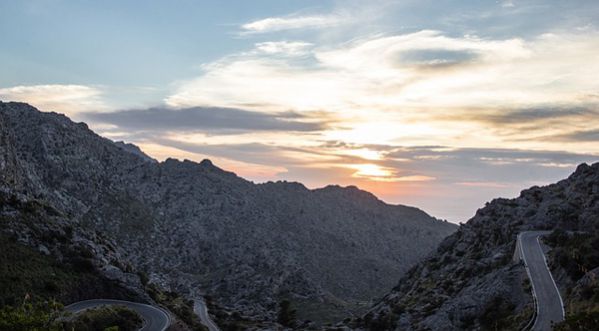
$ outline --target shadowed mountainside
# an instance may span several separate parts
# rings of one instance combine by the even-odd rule
[[[456,229],[454,225],[433,218],[417,208],[385,204],[372,195],[356,188],[331,186],[311,191],[300,184],[284,182],[255,184],[217,167],[206,159],[200,163],[170,159],[157,163],[134,146],[110,141],[95,134],[83,123],[74,123],[63,115],[41,112],[23,103],[0,103],[0,164],[2,184],[47,202],[83,227],[114,240],[130,263],[150,275],[150,281],[192,297],[201,292],[210,295],[217,304],[246,318],[274,322],[279,301],[288,299],[297,307],[299,318],[320,321],[332,320],[357,309],[357,304],[381,295],[394,285],[398,276],[429,253],[444,237]]]
[[[514,199],[495,199],[477,211],[476,215],[440,244],[436,252],[406,273],[397,286],[365,315],[354,321],[354,327],[376,330],[396,329],[401,330],[510,330],[521,329],[530,319],[533,309],[531,290],[523,265],[512,260],[518,233],[529,230],[554,230],[545,240],[552,249],[548,252],[549,263],[565,302],[567,318],[562,330],[572,330],[567,325],[591,325],[593,318],[597,318],[599,310],[599,283],[596,277],[599,265],[599,240],[596,235],[599,224],[599,162],[590,166],[582,163],[568,179],[543,187],[535,187],[522,191],[519,197]]]

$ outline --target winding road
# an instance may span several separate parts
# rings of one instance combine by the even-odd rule
[[[536,309],[536,316],[531,330],[536,331],[546,331],[551,330],[551,324],[563,321],[565,316],[563,301],[554,279],[548,267],[546,259],[539,240],[541,236],[551,233],[551,231],[527,231],[519,234],[517,244],[518,254],[524,262],[532,286]]]
[[[211,318],[208,313],[207,307],[203,299],[204,298],[196,298],[194,301],[194,313],[199,316],[203,324],[207,327],[208,327],[209,331],[221,331]]]
[[[165,331],[169,326],[171,322],[170,317],[166,311],[160,308],[144,304],[126,301],[102,299],[98,299],[94,300],[87,300],[74,303],[65,307],[66,310],[72,313],[78,313],[88,309],[109,305],[119,305],[124,306],[136,312],[143,318],[144,322],[143,327],[139,330],[144,331]]]

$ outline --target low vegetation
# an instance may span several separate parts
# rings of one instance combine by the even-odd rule
[[[31,302],[28,296],[22,299],[22,303],[14,306],[9,305],[5,305],[0,308],[0,330],[40,331],[60,331],[65,330],[64,326],[59,322],[59,318],[63,313],[62,305],[54,300],[48,301]]]
[[[553,248],[552,253],[552,261],[557,264],[566,271],[569,277],[574,281],[578,280],[589,271],[599,266],[599,233],[570,233],[560,230],[556,230],[546,237],[545,242]]]
[[[52,258],[41,254],[31,248],[15,242],[4,235],[0,235],[0,290],[0,307],[6,305],[16,305],[20,304],[25,296],[31,296],[41,300],[56,298],[62,299],[63,294],[69,292],[68,289],[77,285],[82,277]]]
[[[571,280],[573,285],[567,291],[565,304],[567,311],[566,320],[556,325],[554,330],[565,331],[592,330],[596,328],[599,323],[599,233],[572,233],[556,230],[544,240],[552,247],[551,260],[552,267],[563,269]]]
[[[108,329],[110,330],[127,331],[134,331],[139,329],[143,322],[142,318],[134,311],[123,306],[107,306],[88,310],[78,315],[71,321],[65,324],[65,330],[90,331],[104,331]]]
[[[569,315],[565,321],[554,326],[553,331],[582,331],[595,330],[599,324],[599,312],[581,312],[573,315]]]

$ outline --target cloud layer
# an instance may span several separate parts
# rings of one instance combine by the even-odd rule
[[[256,51],[235,55],[203,66],[204,73],[195,79],[182,83],[174,94],[166,99],[167,104],[176,107],[187,107],[197,105],[214,105],[229,107],[250,104],[258,105],[260,109],[310,111],[308,110],[351,111],[412,109],[416,112],[424,108],[459,108],[490,107],[519,108],[539,105],[582,104],[592,101],[588,96],[596,92],[599,86],[592,73],[599,71],[599,62],[595,61],[599,46],[599,33],[580,35],[566,34],[560,35],[550,34],[542,35],[532,40],[514,39],[485,39],[474,36],[451,37],[437,31],[426,30],[408,34],[367,38],[340,45],[322,47],[301,41],[263,42],[256,45]]]
[[[232,108],[200,107],[195,107],[175,110],[166,108],[152,108],[140,110],[129,110],[104,113],[86,113],[82,115],[89,120],[113,125],[122,130],[144,131],[189,132],[208,132],[231,133],[245,131],[282,131],[286,132],[303,131],[323,131],[326,127],[326,123],[310,121],[308,116],[292,112],[275,113],[271,114]]]

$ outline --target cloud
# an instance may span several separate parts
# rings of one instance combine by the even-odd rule
[[[449,127],[454,126],[469,127],[473,137],[477,135],[496,142],[493,146],[517,146],[523,149],[551,149],[574,150],[582,152],[599,152],[591,143],[599,140],[599,135],[593,135],[599,122],[599,105],[594,101],[586,101],[572,100],[570,104],[564,103],[553,105],[549,104],[530,107],[512,109],[503,107],[492,108],[460,108],[446,109],[435,116],[428,115],[443,123],[444,121]],[[410,120],[416,122],[424,120],[421,116],[416,116]]]
[[[511,8],[515,7],[515,5],[513,1],[511,0],[504,0],[502,1],[501,2],[501,7],[506,8]]]
[[[529,124],[533,122],[560,121],[577,119],[586,120],[596,119],[599,114],[597,110],[591,108],[578,106],[570,107],[549,106],[545,107],[539,107],[519,109],[496,109],[486,113],[482,111],[477,114],[469,114],[471,119],[498,124]],[[464,118],[459,119],[464,121]]]
[[[595,126],[599,117],[597,106],[590,103],[583,103],[573,100],[571,105],[549,105],[526,108],[479,108],[473,109],[465,108],[448,110],[444,113],[437,116],[439,120],[461,123],[468,122],[476,122],[486,127],[497,135],[504,135],[517,140],[538,138],[542,136],[569,136],[573,127],[581,128]],[[563,126],[564,121],[568,122],[570,126]]]
[[[597,66],[593,58],[599,48],[599,44],[593,36],[543,36],[527,41],[518,38],[494,40],[473,36],[451,37],[438,31],[425,30],[417,32],[392,36],[375,36],[333,46],[320,46],[306,47],[306,42],[269,42],[257,44],[255,51],[228,57],[203,66],[204,73],[197,78],[181,83],[174,93],[166,99],[167,104],[174,106],[213,105],[234,107],[239,104],[265,104],[282,109],[306,110],[319,109],[350,111],[359,108],[379,109],[417,107],[469,107],[492,106],[517,107],[539,103],[557,103],[572,100],[596,90],[598,83],[592,77],[591,70],[581,70],[580,60],[592,67]],[[287,59],[273,56],[278,53],[307,55],[311,55],[298,62],[292,55]]]
[[[456,184],[458,185],[470,187],[476,187],[495,188],[503,188],[507,187],[507,185],[495,182],[484,182],[481,181],[477,182],[457,182]]]
[[[308,54],[308,49],[314,44],[300,41],[290,42],[292,41],[279,41],[277,42],[262,42],[255,45],[255,49],[266,54],[280,54],[290,56],[297,56],[301,55]]]
[[[559,141],[578,142],[599,142],[599,129],[591,129],[589,130],[577,130],[567,133],[559,135],[547,137],[549,139],[555,139]]]
[[[415,64],[420,67],[437,67],[457,65],[472,62],[478,57],[477,53],[469,50],[459,50],[437,49],[428,49],[420,50],[417,49],[409,51],[405,51],[400,54],[399,62]]]
[[[242,34],[257,33],[268,33],[286,30],[301,29],[308,29],[329,27],[339,25],[348,19],[341,14],[332,14],[328,15],[321,15],[303,16],[295,15],[283,17],[271,17],[254,21],[241,25]]]
[[[575,153],[560,151],[543,150],[539,151],[508,148],[458,148],[445,146],[401,147],[389,147],[379,146],[370,148],[387,149],[386,157],[388,161],[385,165],[389,167],[421,169],[431,176],[435,176],[448,183],[468,183],[489,182],[489,178],[496,182],[504,185],[517,184],[535,177],[535,172],[544,173],[557,171],[561,173],[563,168],[572,168],[583,162],[591,162],[599,159],[599,154]],[[407,164],[405,160],[410,160]]]
[[[320,61],[328,66],[361,72],[367,68],[392,70],[387,76],[403,72],[403,77],[407,74],[415,74],[419,72],[405,72],[406,69],[417,69],[423,64],[448,63],[464,63],[475,62],[493,64],[527,58],[531,53],[523,40],[517,38],[500,40],[485,39],[469,35],[458,37],[450,37],[439,31],[431,30],[423,30],[417,32],[399,35],[383,36],[362,39],[331,49],[319,51],[316,55]],[[373,78],[380,77],[372,75]]]
[[[29,86],[17,86],[5,88],[0,88],[0,98],[9,101],[15,101],[26,102],[46,111],[53,111],[65,113],[71,116],[87,111],[105,111],[107,108],[101,99],[102,92],[99,88],[80,85],[31,85]]]
[[[556,137],[577,131],[589,131],[599,125],[596,95],[599,85],[593,74],[599,71],[599,63],[595,59],[599,49],[599,32],[542,34],[530,39],[512,38],[484,38],[472,35],[458,36],[432,30],[392,35],[373,35],[341,43],[324,45],[317,42],[293,41],[275,41],[259,43],[252,50],[229,56],[203,66],[201,76],[181,82],[165,100],[166,104],[174,108],[202,106],[241,108],[257,112],[276,113],[290,110],[304,114],[326,110],[336,121],[336,125],[327,127],[322,133],[324,140],[340,140],[352,143],[372,143],[414,145],[440,144],[450,146],[490,147],[503,146],[526,149],[570,149],[571,139],[543,139],[547,136]],[[587,144],[576,148],[586,152],[599,151],[595,145]],[[559,125],[566,119],[572,126]]]
[[[83,114],[86,119],[96,122],[111,124],[122,130],[153,131],[177,131],[233,133],[245,131],[292,131],[302,132],[319,131],[326,128],[326,124],[322,122],[316,122],[308,116],[292,112],[266,113],[250,111],[232,108],[204,107],[194,107],[181,109],[157,108],[152,108],[140,110],[128,110],[105,113],[87,113]]]

